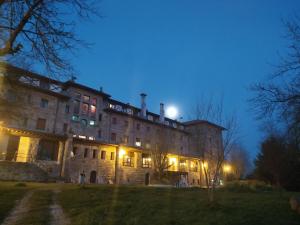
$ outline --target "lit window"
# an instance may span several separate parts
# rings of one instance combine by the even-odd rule
[[[91,105],[90,108],[90,112],[92,116],[95,116],[96,114],[96,106],[95,105]]]
[[[95,120],[90,120],[89,124],[92,126],[95,126]]]
[[[82,106],[82,114],[88,114],[89,105],[87,103],[83,103]]]
[[[145,168],[150,168],[151,166],[151,158],[149,154],[144,154],[143,152],[142,157],[142,167]]]
[[[90,96],[84,95],[83,98],[84,103],[85,102],[89,102],[90,100]]]
[[[90,135],[88,139],[91,140],[95,140],[95,137],[91,136]]]
[[[141,147],[142,143],[141,144],[141,139],[140,138],[136,138],[136,140],[135,145],[139,147]]]
[[[47,108],[48,106],[48,100],[46,99],[41,99],[40,106],[42,108]]]
[[[117,124],[117,119],[118,118],[114,117],[112,119],[112,124],[115,124],[113,125]]]
[[[123,156],[123,166],[134,167],[134,152],[129,152],[129,153]]]
[[[78,138],[82,139],[86,139],[87,137],[83,135],[78,135]]]
[[[147,141],[145,145],[146,149],[150,149],[151,147],[150,141]]]
[[[75,115],[73,115],[72,118],[73,121],[79,121],[79,116]]]

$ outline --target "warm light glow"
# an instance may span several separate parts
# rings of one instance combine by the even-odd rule
[[[123,157],[126,153],[124,149],[120,149],[119,153],[119,157]]]
[[[173,165],[177,163],[177,158],[171,158],[169,159],[171,164],[172,165]]]
[[[223,171],[226,173],[230,173],[232,168],[231,167],[229,164],[225,164],[223,167]]]
[[[178,109],[174,106],[170,106],[166,108],[166,115],[168,118],[175,119],[178,117]]]
[[[206,162],[202,162],[202,167],[206,169],[208,168],[208,163]]]

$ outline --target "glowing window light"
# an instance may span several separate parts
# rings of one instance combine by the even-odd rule
[[[177,164],[177,158],[172,157],[171,159],[170,157],[170,164],[173,165]]]

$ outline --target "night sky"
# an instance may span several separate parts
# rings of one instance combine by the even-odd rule
[[[159,113],[159,103],[163,101],[167,105],[175,105],[179,108],[181,116],[186,120],[190,118],[193,105],[200,96],[224,96],[225,113],[236,112],[240,123],[242,141],[253,158],[256,154],[262,134],[247,101],[253,94],[246,89],[255,82],[263,80],[275,70],[272,64],[277,64],[279,60],[278,53],[285,54],[288,43],[284,36],[286,31],[281,19],[290,19],[300,8],[300,0],[253,0],[249,1],[241,0],[213,0],[207,1],[193,0],[103,0],[100,5],[103,18],[79,24],[77,31],[81,38],[94,44],[89,50],[80,49],[77,58],[73,60],[79,75],[77,81],[97,89],[102,86],[113,98],[139,106],[141,92],[147,93],[147,105],[149,110]]]

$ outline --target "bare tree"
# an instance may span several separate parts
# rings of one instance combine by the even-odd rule
[[[87,46],[87,43],[77,38],[75,30],[76,25],[75,14],[81,19],[85,20],[89,19],[92,15],[98,15],[97,11],[97,7],[94,1],[90,0],[2,0],[0,2],[0,57],[4,57],[5,61],[14,60],[19,57],[35,62],[41,63],[47,70],[51,76],[66,74],[71,74],[73,70],[71,63],[66,57],[68,53],[73,53],[77,46]]]
[[[224,133],[222,139],[222,134],[217,132],[222,132],[220,128],[212,129],[214,128],[208,129],[202,126],[196,126],[194,131],[195,135],[196,146],[202,154],[202,169],[204,172],[207,189],[210,202],[214,202],[215,199],[214,196],[215,189],[220,179],[221,171],[224,161],[232,149],[238,138],[238,128],[237,117],[233,114],[227,117],[224,112],[223,101],[221,97],[219,101],[215,101],[213,97],[212,97],[207,100],[202,99],[198,101],[194,110],[194,116],[196,120],[200,120],[209,121],[215,124],[225,127]]]
[[[151,156],[153,161],[154,173],[155,176],[160,182],[163,177],[166,171],[167,170],[173,165],[171,164],[170,164],[168,156],[169,152],[171,152],[172,145],[171,132],[168,128],[165,128],[157,130],[156,137],[154,140],[158,140],[158,142],[151,150]]]
[[[296,16],[293,20],[285,23],[287,30],[286,37],[290,42],[288,55],[281,57],[281,63],[276,68],[274,73],[264,82],[258,83],[252,86],[251,88],[255,93],[255,97],[251,99],[252,106],[257,115],[257,119],[263,120],[267,117],[280,121],[287,127],[288,133],[291,133],[294,137],[296,142],[300,145],[300,18]]]
[[[251,164],[249,155],[246,149],[240,144],[234,144],[234,145],[230,153],[229,152],[229,157],[228,161],[230,162],[232,169],[233,170],[229,173],[232,174],[235,179],[240,179],[246,176],[248,171],[249,171]]]

